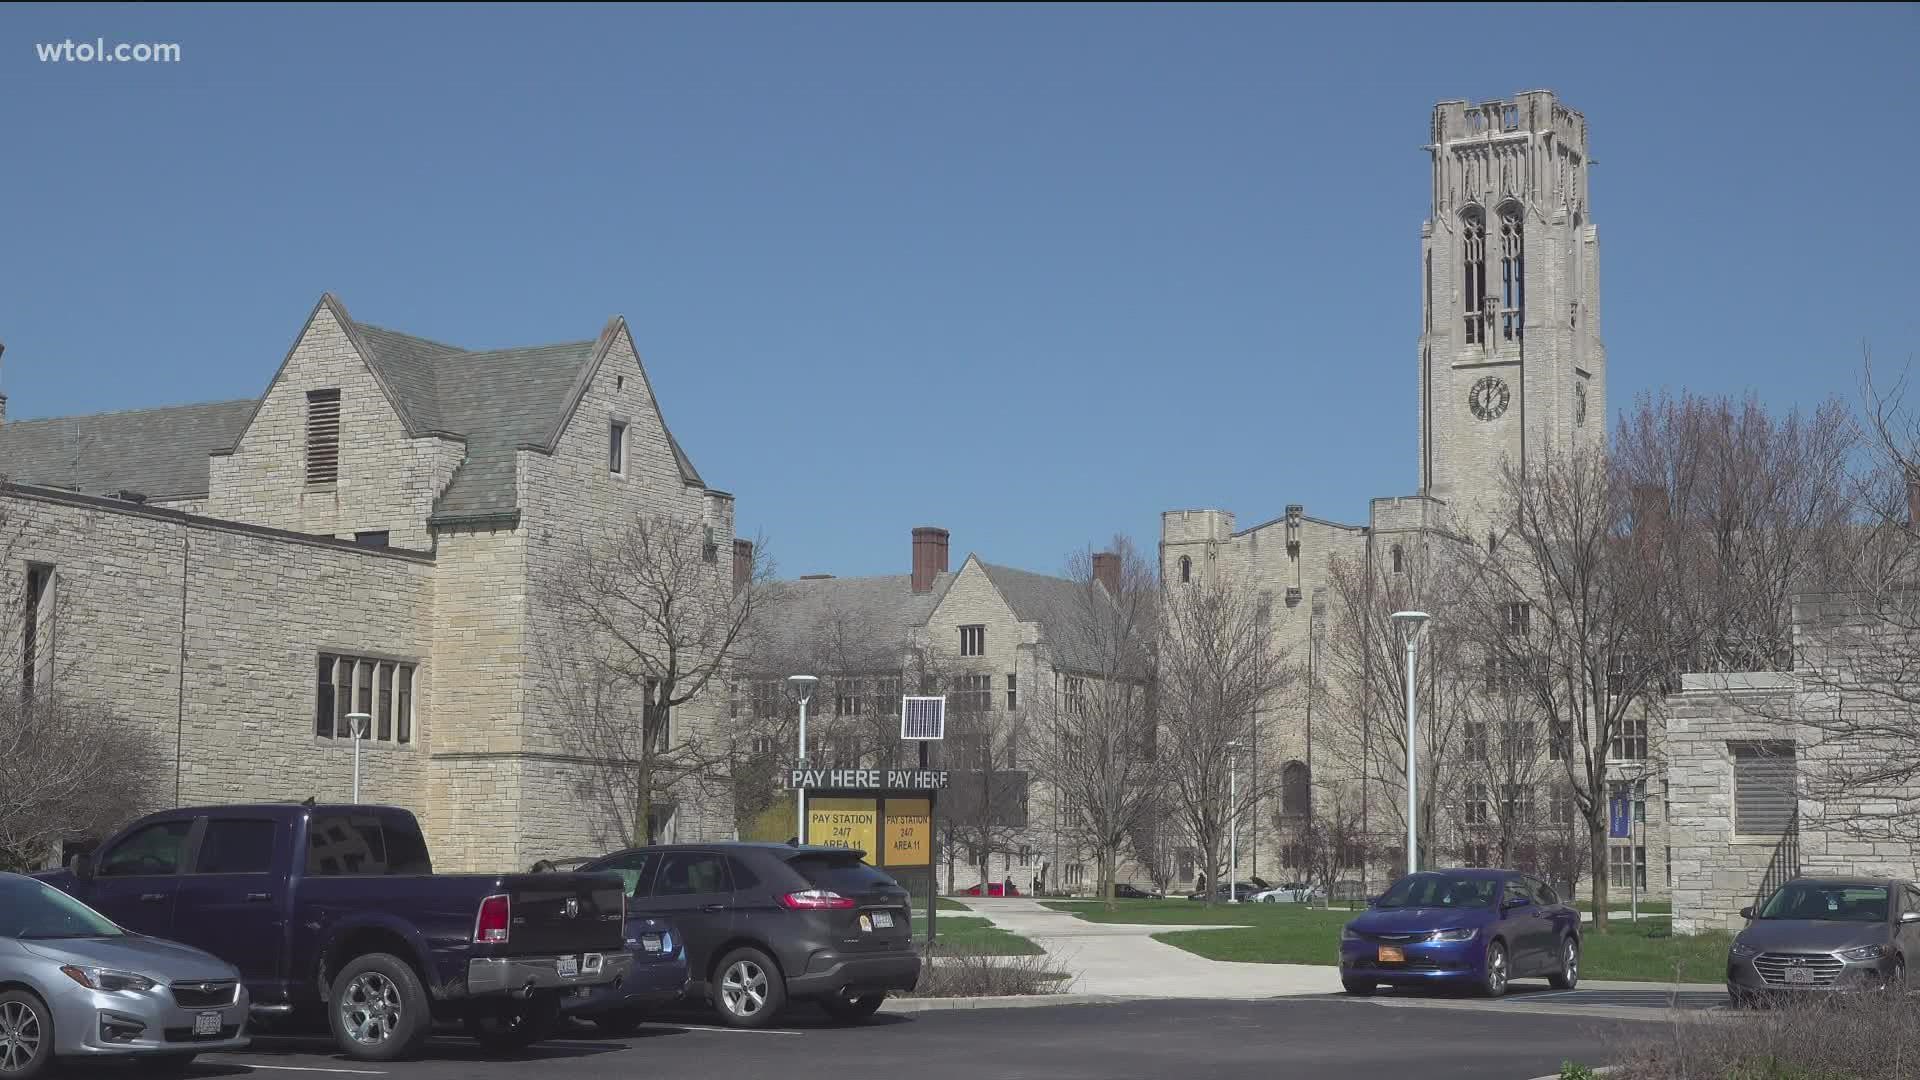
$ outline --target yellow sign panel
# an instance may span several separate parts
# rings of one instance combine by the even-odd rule
[[[877,850],[878,803],[872,799],[843,799],[823,798],[811,800],[807,803],[808,821],[807,842],[814,845],[860,850],[867,853],[871,863]]]
[[[886,803],[886,845],[884,851],[884,866],[929,866],[930,844],[930,805],[928,800],[916,799],[888,799]]]

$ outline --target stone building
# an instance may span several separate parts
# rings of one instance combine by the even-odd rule
[[[732,544],[733,498],[707,486],[664,422],[625,320],[615,317],[591,340],[500,350],[469,350],[357,322],[331,294],[320,299],[258,399],[64,418],[0,420],[0,511],[12,540],[0,540],[6,596],[28,592],[58,625],[29,636],[5,626],[9,664],[39,665],[66,681],[65,691],[101,699],[151,733],[166,774],[156,788],[168,803],[349,797],[352,753],[348,712],[374,715],[363,744],[363,798],[411,807],[425,822],[442,869],[521,869],[542,857],[598,852],[622,839],[580,779],[591,763],[567,752],[549,723],[554,692],[532,660],[532,641],[552,628],[531,584],[579,543],[647,514],[706,527],[712,552]],[[674,803],[666,834],[709,839],[732,834],[730,787],[717,775]],[[686,734],[712,729],[718,706],[688,704],[673,721]],[[729,589],[729,570],[714,558],[714,589]]]
[[[1419,231],[1420,329],[1410,374],[1418,385],[1418,413],[1408,428],[1416,487],[1408,494],[1372,499],[1365,523],[1344,523],[1310,515],[1302,504],[1246,528],[1226,509],[1176,509],[1162,514],[1160,569],[1169,584],[1229,577],[1259,590],[1261,609],[1270,611],[1278,644],[1306,664],[1328,622],[1333,564],[1342,559],[1370,577],[1409,571],[1434,537],[1477,539],[1488,534],[1488,497],[1498,492],[1505,463],[1525,464],[1550,448],[1605,445],[1607,356],[1601,338],[1598,233],[1589,200],[1589,134],[1586,119],[1547,91],[1528,91],[1505,101],[1442,101],[1433,110],[1429,141],[1431,205]],[[1353,761],[1328,760],[1327,707],[1342,695],[1295,695],[1274,702],[1259,717],[1266,757],[1286,771],[1284,814],[1302,819],[1334,794],[1330,778],[1357,772]],[[1614,771],[1627,793],[1643,793],[1649,840],[1620,844],[1615,885],[1625,889],[1637,853],[1640,874],[1647,875],[1645,850],[1665,845],[1652,760],[1657,754],[1657,733],[1643,716]],[[1285,879],[1284,838],[1267,826],[1265,809],[1243,831],[1240,874]],[[1477,848],[1469,811],[1461,806],[1453,847],[1460,854]],[[1543,791],[1529,794],[1544,815],[1557,800]],[[1645,884],[1655,893],[1664,885],[1657,865]],[[1376,811],[1371,831],[1390,833]],[[1393,794],[1373,791],[1376,808]]]
[[[796,709],[781,684],[788,674],[815,674],[822,680],[810,704],[809,757],[836,768],[912,765],[917,748],[899,740],[901,695],[938,692],[948,698],[948,737],[933,748],[931,764],[953,772],[953,786],[940,796],[943,822],[974,822],[975,845],[992,847],[985,860],[992,881],[1010,877],[1025,891],[1042,874],[1049,889],[1091,889],[1098,873],[1088,857],[1064,841],[1043,781],[1029,775],[1028,725],[1044,721],[1055,702],[1067,707],[1084,696],[1102,666],[1079,639],[1075,612],[1090,584],[986,562],[968,553],[957,570],[950,569],[950,534],[943,528],[912,529],[910,574],[853,578],[811,574],[783,584],[755,659],[741,675],[735,710],[756,734],[752,753],[784,763],[794,759],[798,743],[789,726]],[[951,876],[962,890],[979,880],[979,867],[961,854]],[[1099,587],[1120,571],[1117,556],[1096,555],[1092,569]],[[943,828],[940,859],[944,873],[958,838]],[[789,810],[773,809],[781,829],[790,829]]]

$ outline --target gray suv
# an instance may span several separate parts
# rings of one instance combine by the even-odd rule
[[[1908,956],[1920,955],[1920,886],[1901,880],[1852,878],[1795,878],[1771,895],[1762,906],[1743,908],[1740,914],[1750,922],[1731,944],[1727,964],[1727,990],[1735,1007],[1753,1004],[1761,996],[1787,993],[1859,990],[1902,990],[1907,986]]]

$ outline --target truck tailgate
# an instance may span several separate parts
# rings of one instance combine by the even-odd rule
[[[591,951],[616,952],[624,949],[624,886],[618,875],[545,873],[536,875],[515,875],[499,879],[511,903],[511,927],[503,954],[513,956],[567,954]]]

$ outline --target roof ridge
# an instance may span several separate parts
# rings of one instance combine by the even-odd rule
[[[596,344],[595,339],[577,339],[567,341],[484,349],[462,349],[458,351],[461,357],[483,357],[509,353],[546,349],[574,348]],[[452,356],[445,359],[454,359]]]
[[[139,413],[163,412],[199,408],[222,406],[252,405],[258,403],[259,398],[238,398],[215,401],[193,402],[122,409],[93,413],[66,414],[62,416],[18,418],[9,417],[1,428],[37,423],[48,423],[65,420],[82,420],[131,415]]]
[[[474,351],[463,347],[404,331],[398,330],[359,320],[353,320],[358,328],[377,331],[455,352],[464,353]]]

